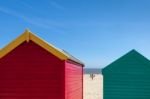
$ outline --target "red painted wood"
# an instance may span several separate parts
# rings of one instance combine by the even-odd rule
[[[25,42],[19,46],[0,60],[0,99],[64,99],[64,61],[59,60],[58,58],[48,52],[44,49],[32,42],[27,43]],[[74,75],[74,73],[78,75],[81,73],[77,71],[74,72],[72,71],[67,73],[70,74],[67,77],[73,73]],[[77,76],[71,76],[76,78],[73,78],[77,80],[78,80]],[[67,67],[67,69],[71,68],[69,67],[68,66],[73,66],[71,64],[67,66]],[[79,98],[71,98],[74,99],[81,99]],[[77,93],[81,94],[80,91]],[[73,82],[70,82],[71,83],[67,83],[70,84]],[[73,86],[69,86],[67,87],[71,87]],[[71,81],[71,79],[68,79],[69,80]],[[80,85],[79,87],[76,88],[80,88]],[[72,91],[74,90],[69,90]]]
[[[66,60],[65,66],[66,70],[65,68],[65,90],[66,88],[65,92],[65,96],[66,98],[64,99],[83,99],[83,67],[79,64],[73,64],[73,62],[67,62]]]

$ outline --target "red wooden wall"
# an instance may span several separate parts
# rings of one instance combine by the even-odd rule
[[[19,46],[0,60],[0,99],[64,99],[64,62],[60,60],[56,57],[48,52],[44,49],[34,43],[30,41],[29,43],[24,43]],[[78,74],[79,77],[80,72],[72,71],[73,72],[68,72],[68,74],[72,74],[73,73]],[[69,64],[67,67],[68,69],[74,66],[75,70],[79,68],[80,67],[77,68],[76,69],[74,65]],[[68,75],[67,77],[77,77],[77,78],[75,78],[78,82],[78,78],[77,76]],[[75,80],[69,78],[68,81]],[[78,86],[82,86],[79,84],[77,83]],[[73,98],[76,99],[82,99],[80,98]],[[81,94],[80,91],[77,93]],[[76,84],[75,81],[74,84]],[[68,86],[71,87],[73,86]],[[69,90],[72,91],[74,90]]]
[[[66,88],[65,93],[65,99],[83,99],[83,67],[81,65],[77,64],[71,62],[71,63],[69,62],[64,63],[66,64],[65,67],[65,90]]]

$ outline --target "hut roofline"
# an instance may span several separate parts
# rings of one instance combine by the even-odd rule
[[[74,57],[73,59],[69,54],[66,53],[62,50],[57,48],[51,44],[50,44],[34,34],[28,30],[26,29],[24,33],[14,40],[4,47],[5,48],[0,49],[0,58],[4,57],[6,55],[18,46],[24,42],[28,42],[32,41],[43,48],[57,57],[62,60],[71,60],[76,62],[82,65],[84,65],[83,63]]]
[[[137,58],[136,59],[149,66],[150,66],[150,60],[137,51],[138,50],[133,49],[132,50],[122,56],[114,61],[108,65],[106,67],[102,68],[102,71],[107,68],[109,68],[109,66],[111,66],[116,63],[117,63],[123,59],[133,54],[135,55],[133,56]]]

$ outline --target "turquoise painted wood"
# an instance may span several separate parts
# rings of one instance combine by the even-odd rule
[[[103,69],[102,71],[104,78],[104,99],[150,99],[150,61],[143,56],[141,54],[134,50],[133,50],[129,52],[128,53],[117,60]]]

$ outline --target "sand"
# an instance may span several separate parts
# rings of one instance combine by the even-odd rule
[[[89,74],[84,74],[84,87],[83,85],[84,89],[84,99],[103,99],[103,76],[100,74],[95,74],[95,76],[93,80],[92,81],[92,77],[91,79]]]

